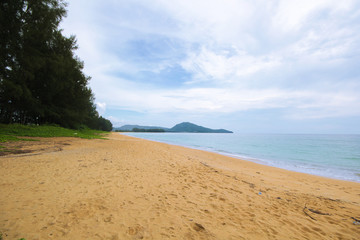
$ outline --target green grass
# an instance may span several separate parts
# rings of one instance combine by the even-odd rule
[[[37,141],[30,138],[25,139],[20,137],[75,137],[89,139],[104,139],[108,132],[93,130],[85,128],[80,130],[69,129],[57,126],[47,125],[40,126],[34,125],[9,124],[8,124],[0,124],[0,144],[4,142],[15,141]],[[0,151],[7,151],[4,147],[0,145]]]
[[[4,142],[15,141],[37,141],[36,139],[22,138],[17,137],[9,135],[1,135],[0,133],[0,143]]]

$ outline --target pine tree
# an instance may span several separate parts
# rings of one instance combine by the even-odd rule
[[[62,0],[2,0],[0,7],[0,33],[1,41],[0,48],[1,52],[0,79],[0,123],[34,123],[38,124],[49,123],[55,123],[65,127],[77,128],[85,124],[96,129],[103,128],[104,119],[99,116],[94,105],[94,99],[92,91],[88,86],[89,78],[83,72],[83,63],[73,54],[77,47],[75,36],[65,37],[59,28],[59,24],[66,13],[65,4]],[[111,123],[107,120],[105,125]]]

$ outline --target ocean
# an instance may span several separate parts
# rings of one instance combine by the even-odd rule
[[[127,135],[150,140],[215,152],[222,154],[256,162],[262,164],[281,168],[289,170],[332,178],[357,182],[360,182],[360,135],[317,135],[307,134],[242,134],[182,133],[124,133]]]

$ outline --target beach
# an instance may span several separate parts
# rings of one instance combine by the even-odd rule
[[[28,240],[37,239],[359,239],[360,227],[355,220],[360,218],[360,183],[332,179],[284,170],[209,152],[135,138],[111,132],[107,140],[93,140],[66,138],[38,139],[44,144],[39,144],[34,151],[0,157],[0,231],[4,240],[24,238]]]

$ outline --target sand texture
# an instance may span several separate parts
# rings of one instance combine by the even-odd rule
[[[43,146],[32,152],[0,157],[0,230],[5,240],[23,238],[27,240],[42,239],[250,239],[360,239],[360,225],[354,225],[355,219],[360,219],[360,183],[335,180],[273,168],[213,153],[148,141],[112,133],[107,140],[88,140],[71,138],[58,138],[43,140]]]

